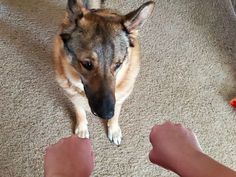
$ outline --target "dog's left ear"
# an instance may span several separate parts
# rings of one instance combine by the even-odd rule
[[[125,26],[128,31],[129,32],[131,33],[136,30],[144,24],[144,23],[151,14],[154,8],[155,3],[152,1],[150,1],[145,3],[137,9],[131,12],[126,15],[125,16],[124,26]]]

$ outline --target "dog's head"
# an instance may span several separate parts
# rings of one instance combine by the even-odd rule
[[[62,26],[62,31],[61,35],[64,45],[64,49],[68,59],[71,64],[75,69],[80,77],[84,86],[85,93],[87,97],[92,112],[98,116],[105,119],[111,119],[114,115],[114,109],[116,100],[115,97],[115,89],[116,75],[122,67],[122,63],[127,59],[129,47],[134,47],[130,35],[132,33],[138,29],[138,27],[142,25],[152,12],[155,3],[151,1],[144,4],[136,10],[131,12],[126,15],[121,15],[114,11],[109,9],[105,9],[91,10],[86,8],[80,0],[68,0],[67,9],[67,16],[65,21]]]

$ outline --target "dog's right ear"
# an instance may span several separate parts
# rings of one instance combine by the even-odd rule
[[[85,13],[87,9],[86,8],[83,3],[82,0],[68,0],[67,5],[67,12],[71,21],[73,21],[78,18],[82,18],[84,13]]]

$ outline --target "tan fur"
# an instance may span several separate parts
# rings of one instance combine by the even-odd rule
[[[132,91],[135,81],[139,71],[140,65],[140,50],[139,43],[137,38],[137,34],[133,34],[132,36],[134,43],[134,47],[130,47],[128,50],[129,52],[127,61],[118,73],[116,83],[115,94],[117,103],[121,103],[122,104],[125,99],[129,96]],[[71,96],[71,92],[68,92],[68,89],[72,90],[76,93],[77,93],[83,97],[86,98],[83,89],[82,89],[75,85],[75,82],[80,83],[81,83],[81,81],[78,75],[73,67],[69,64],[63,49],[63,41],[62,41],[60,36],[56,36],[56,37],[54,45],[54,59],[56,78],[60,86]],[[70,77],[67,76],[69,75]],[[88,111],[90,110],[85,110]]]
[[[60,86],[64,89],[67,96],[71,100],[75,107],[77,117],[77,123],[75,132],[79,137],[86,138],[89,136],[85,111],[91,112],[88,102],[88,100],[85,94],[82,82],[77,71],[73,68],[69,62],[71,60],[65,53],[62,39],[59,35],[63,30],[69,26],[68,16],[66,15],[60,30],[58,34],[55,39],[54,48],[54,58],[56,78]],[[116,104],[115,105],[115,112],[113,118],[108,121],[108,136],[115,144],[119,145],[122,137],[120,128],[118,122],[118,118],[120,113],[121,107],[123,103],[131,93],[133,89],[135,81],[139,71],[140,65],[140,48],[138,39],[137,35],[137,31],[132,31],[132,34],[130,34],[130,37],[134,46],[128,48],[128,56],[116,76],[115,91]],[[105,17],[112,18],[116,16],[111,14],[106,16],[106,11],[102,11],[97,14]],[[80,24],[85,26],[90,25],[91,21],[81,20]],[[114,23],[115,26],[112,27],[112,29],[116,30],[116,24]],[[85,18],[89,19],[90,17],[85,15]],[[118,16],[119,22],[121,17],[122,16]],[[117,29],[121,27],[117,25]],[[107,12],[111,12],[108,9]]]

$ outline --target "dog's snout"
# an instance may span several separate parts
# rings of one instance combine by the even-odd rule
[[[103,119],[110,119],[114,116],[115,106],[115,98],[111,95],[109,96],[107,96],[96,100],[92,100],[95,102],[90,102],[90,105],[92,112],[94,115],[99,117]]]
[[[111,88],[102,86],[102,87],[94,92],[91,88],[86,85],[85,86],[85,92],[88,99],[89,105],[91,109],[91,111],[94,115],[99,117],[103,119],[111,119],[114,115],[115,109],[115,105],[116,99],[115,101],[115,96]]]
[[[94,110],[96,114],[100,117],[104,119],[109,119],[113,117],[114,115],[115,100],[114,100],[112,96],[107,96],[109,97],[106,97],[100,101],[100,105],[99,103],[98,105],[95,109],[97,110]]]
[[[114,115],[114,111],[112,110],[101,114],[100,118],[101,117],[103,119],[111,119]]]

